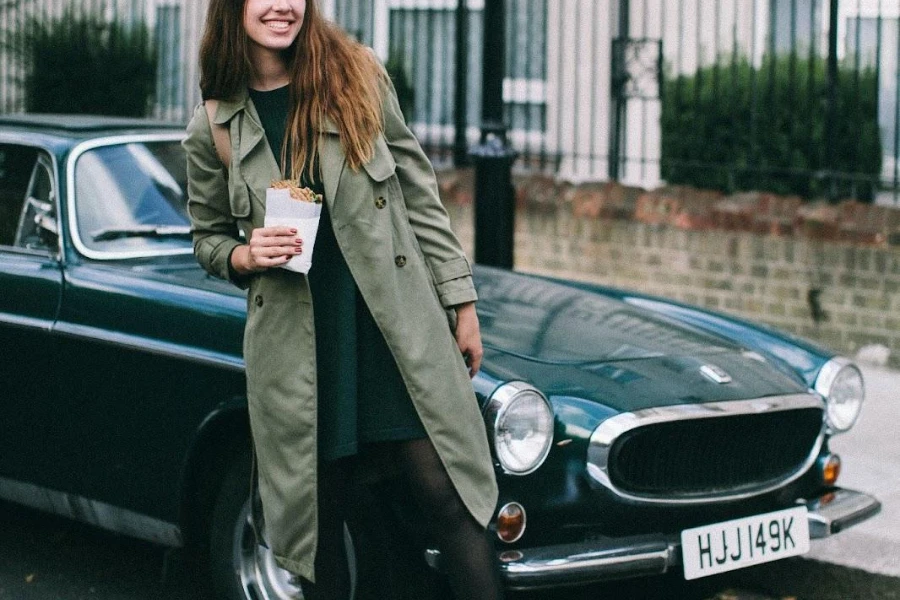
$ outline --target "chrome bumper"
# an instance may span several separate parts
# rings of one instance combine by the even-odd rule
[[[879,513],[881,509],[881,503],[875,498],[864,493],[838,488],[833,491],[807,503],[810,535],[812,539],[824,538],[840,532]]]
[[[501,570],[508,588],[515,590],[583,584],[612,579],[662,574],[672,567],[681,565],[680,540],[659,535],[622,538],[607,538],[589,542],[503,551],[499,552]],[[837,489],[806,504],[811,538],[825,538],[879,513],[881,506],[876,499],[864,493],[841,489]]]

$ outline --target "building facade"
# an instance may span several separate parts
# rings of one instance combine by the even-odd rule
[[[572,181],[616,179],[624,183],[646,187],[661,186],[663,79],[694,74],[705,66],[747,60],[758,66],[771,54],[824,57],[828,54],[832,0],[506,0],[507,75],[503,86],[510,142],[521,155],[523,167],[540,168]],[[437,160],[450,158],[458,126],[464,122],[468,143],[476,143],[479,135],[484,0],[321,0],[325,14],[406,73],[409,82],[410,124]],[[84,10],[100,11],[109,19],[144,20],[152,33],[159,62],[154,116],[184,122],[199,100],[197,54],[207,0],[80,0]],[[836,30],[838,61],[878,72],[878,122],[883,148],[882,181],[897,188],[900,145],[900,105],[898,101],[900,0],[838,0]],[[11,0],[0,4],[0,31],[7,31],[27,15],[58,16],[72,0]],[[21,68],[5,57],[0,67],[0,107],[5,113],[22,109]],[[455,102],[457,85],[465,85],[463,108]],[[458,40],[465,40],[465,52],[458,52]]]

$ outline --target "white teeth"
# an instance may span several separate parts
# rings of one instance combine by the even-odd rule
[[[271,29],[280,30],[285,30],[290,27],[290,23],[285,21],[270,21],[266,22],[266,26]]]

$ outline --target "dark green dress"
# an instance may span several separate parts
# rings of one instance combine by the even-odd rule
[[[337,243],[327,208],[324,203],[314,248],[312,264],[308,277],[313,301],[317,361],[319,458],[323,462],[355,454],[363,443],[423,438],[427,436],[391,353],[360,293]],[[279,164],[289,108],[288,87],[265,92],[250,90],[250,96],[257,110],[269,144]],[[324,195],[322,183],[303,180],[302,184]],[[282,165],[283,172],[290,173],[289,165]]]

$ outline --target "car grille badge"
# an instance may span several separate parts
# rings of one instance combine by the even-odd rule
[[[731,376],[724,370],[714,365],[706,364],[700,368],[700,373],[712,382],[720,384],[726,384],[731,382],[732,380]]]

